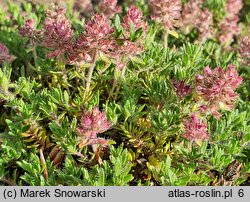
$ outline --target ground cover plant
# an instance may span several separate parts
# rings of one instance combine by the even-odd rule
[[[88,0],[48,1],[41,3],[34,0],[28,1],[1,1],[0,6],[0,169],[0,185],[89,185],[93,186],[112,185],[150,186],[161,185],[204,185],[209,186],[250,185],[250,106],[249,101],[250,83],[250,4],[248,0],[158,0],[118,1],[114,0],[92,1]]]

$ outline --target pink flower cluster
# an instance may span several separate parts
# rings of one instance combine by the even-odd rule
[[[117,3],[119,1],[115,0],[104,0],[100,2],[98,6],[100,12],[104,14],[104,15],[108,17],[112,17],[117,13],[121,13],[122,11],[122,10],[121,6],[118,6]]]
[[[194,28],[197,20],[200,14],[201,10],[200,8],[201,2],[200,0],[189,0],[184,6],[182,11],[181,24],[181,28],[184,33],[187,34]]]
[[[203,140],[208,140],[209,138],[209,136],[207,130],[207,126],[205,122],[206,121],[199,121],[197,115],[195,114],[191,114],[191,117],[185,120],[183,124],[184,124],[184,130],[185,130],[183,135],[182,136],[182,137],[187,139],[192,142],[194,141],[194,142],[198,143]]]
[[[32,19],[28,19],[28,21],[27,19],[25,23],[23,28],[22,26],[19,30],[19,34],[24,37],[27,37],[31,39],[36,39],[36,35],[37,35],[35,31],[35,21]]]
[[[233,16],[235,17],[226,17],[223,21],[220,26],[221,32],[219,38],[220,43],[225,45],[226,46],[230,45],[231,44],[233,40],[233,36],[236,35],[240,34],[241,29],[240,28],[238,25],[239,17],[237,16]]]
[[[176,93],[178,96],[178,97],[182,98],[190,94],[191,90],[192,90],[190,86],[186,84],[185,83],[184,81],[180,81],[174,80],[173,83],[173,85],[175,89]]]
[[[227,16],[235,17],[233,16],[238,15],[239,11],[243,8],[243,5],[242,0],[227,0],[226,8]]]
[[[64,59],[64,55],[70,50],[73,37],[73,30],[72,30],[70,21],[67,19],[65,15],[66,13],[65,9],[61,8],[56,8],[55,11],[47,11],[47,15],[43,24],[43,33],[41,45],[46,48],[50,49],[51,51],[48,55],[49,58],[52,58],[57,57],[61,59]]]
[[[238,95],[234,92],[236,89],[242,82],[242,77],[239,76],[236,69],[234,65],[229,65],[225,71],[220,67],[211,70],[210,67],[206,67],[203,71],[203,75],[196,75],[196,83],[195,88],[198,95],[204,101],[200,108],[202,112],[207,112],[211,113],[214,117],[218,118],[222,115],[217,111],[221,109],[229,110],[234,108],[234,104]]]
[[[117,6],[117,0],[105,0],[99,3],[99,7],[100,13],[96,13],[85,25],[85,32],[77,38],[74,37],[74,32],[69,19],[67,19],[65,15],[66,13],[65,9],[56,7],[51,11],[47,11],[46,18],[42,25],[42,29],[38,30],[35,30],[35,25],[34,21],[30,19],[26,21],[24,27],[20,28],[20,35],[30,38],[32,42],[38,44],[43,47],[48,49],[50,53],[46,54],[48,58],[56,58],[62,61],[72,64],[79,64],[86,62],[94,63],[100,52],[105,53],[107,56],[116,60],[117,66],[125,66],[122,60],[126,60],[127,56],[132,56],[138,54],[143,51],[143,46],[138,40],[132,41],[130,39],[130,22],[133,22],[135,30],[136,31],[141,27],[145,32],[147,29],[147,24],[143,20],[142,12],[134,6],[131,6],[128,10],[127,14],[123,17],[121,24],[123,32],[119,37],[115,37],[115,28],[111,26],[112,23],[110,18],[116,13],[121,11],[121,7]]]
[[[113,30],[115,29],[110,26],[110,21],[103,15],[96,14],[93,19],[88,22],[85,26],[85,32],[78,38],[73,46],[72,51],[71,55],[70,53],[70,59],[72,63],[75,60],[79,60],[92,61],[96,51],[101,51],[107,54],[109,50],[113,48],[113,44],[114,42],[110,40],[111,34],[115,31]]]
[[[240,43],[239,52],[241,59],[242,63],[246,65],[250,66],[250,36],[245,36],[241,38]]]
[[[107,119],[107,117],[105,113],[100,111],[97,107],[93,107],[92,111],[86,111],[82,114],[81,119],[80,125],[76,130],[77,133],[82,139],[80,146],[90,145],[99,144],[103,146],[107,146],[108,145],[108,141],[103,138],[98,138],[97,135],[98,133],[102,133],[106,131],[110,128],[110,123]]]
[[[213,37],[213,16],[211,12],[207,9],[202,10],[201,8],[202,0],[191,0],[185,4],[182,12],[181,27],[182,31],[187,34],[193,29],[191,28],[195,28],[198,30],[199,34],[199,41],[204,41],[209,38]]]
[[[141,44],[136,41],[134,42],[130,41],[129,35],[130,25],[131,20],[134,24],[135,30],[141,28],[146,31],[147,27],[146,23],[143,20],[141,11],[134,6],[131,6],[122,21],[121,25],[123,28],[124,34],[117,39],[114,35],[115,29],[111,25],[111,20],[103,14],[96,14],[93,19],[88,22],[85,27],[85,31],[76,41],[72,49],[69,57],[72,63],[82,61],[92,61],[97,52],[103,52],[108,56],[115,59],[120,63],[120,58],[124,57],[128,55],[134,55],[138,54],[143,50]]]
[[[151,12],[152,13],[151,18],[162,24],[168,29],[172,29],[177,25],[177,21],[181,18],[181,13],[182,5],[180,0],[149,0],[149,5]]]
[[[141,11],[136,7],[132,5],[129,9],[127,13],[123,18],[123,20],[121,24],[123,28],[124,33],[123,34],[119,39],[122,43],[122,45],[117,44],[115,49],[114,49],[112,53],[112,57],[116,59],[121,67],[124,65],[121,61],[119,57],[121,56],[125,58],[129,56],[137,55],[138,54],[142,52],[144,48],[142,44],[140,42],[136,41],[134,42],[130,41],[130,22],[134,23],[134,27],[135,31],[142,27],[143,31],[142,37],[145,37],[145,33],[147,30],[147,24],[142,20],[143,16]]]
[[[126,15],[124,16],[122,25],[126,32],[129,32],[130,28],[130,20],[134,25],[135,30],[139,30],[137,29],[141,28],[145,31],[147,31],[147,24],[141,19],[143,19],[143,15],[142,13],[136,6],[132,5],[129,9]]]
[[[226,9],[226,15],[220,26],[220,30],[221,30],[219,38],[220,43],[224,45],[224,46],[228,46],[232,43],[233,39],[234,36],[239,34],[241,30],[239,26],[238,25],[239,18],[238,15],[239,12],[242,8],[243,7],[242,0],[227,0]]]
[[[12,62],[16,57],[12,55],[9,53],[9,49],[2,43],[0,43],[0,63],[5,62]]]
[[[204,9],[200,14],[198,20],[196,22],[196,26],[199,33],[199,41],[205,41],[207,39],[212,37],[213,35],[213,16],[211,12],[207,9]]]

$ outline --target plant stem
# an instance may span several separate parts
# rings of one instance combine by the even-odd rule
[[[118,78],[114,77],[113,85],[111,91],[110,91],[108,99],[110,99],[112,97],[117,84],[117,79]]]
[[[66,67],[63,59],[59,58],[58,63],[59,63],[59,67],[61,70],[63,80],[64,78],[64,84],[66,84],[62,87],[65,87],[69,95],[70,95],[70,93],[68,79]]]
[[[117,86],[117,87],[114,94],[115,95],[115,99],[117,99],[117,96],[119,92],[121,86],[119,85],[118,87],[117,84],[117,80],[116,78],[116,82],[114,86],[116,87]],[[126,69],[126,65],[124,65],[123,69],[121,71],[121,78],[124,79],[125,77]]]
[[[25,64],[25,71],[24,71],[27,76],[29,76],[29,70],[30,66],[29,68],[29,63],[26,59]]]
[[[121,72],[122,79],[123,78],[125,78],[126,68],[127,66],[125,64]]]
[[[34,46],[32,50],[34,62],[35,68],[37,72],[38,70],[37,57],[36,46]]]
[[[168,48],[168,30],[165,30],[164,33],[164,48]]]
[[[90,67],[88,71],[86,82],[86,86],[85,95],[89,92],[91,83],[91,80],[92,76],[96,61],[97,56],[97,52],[95,49],[92,61],[92,65]]]
[[[70,95],[69,85],[68,82],[68,78],[66,70],[66,67],[63,71],[63,78],[65,81],[65,86],[68,94]]]
[[[112,97],[115,89],[117,85],[117,83],[118,77],[117,79],[118,66],[116,65],[114,69],[114,79],[113,83],[112,88],[109,94],[108,99]],[[118,65],[118,62],[117,63]]]
[[[16,186],[16,184],[11,180],[3,178],[4,179],[0,179],[0,182],[5,184],[9,186]]]

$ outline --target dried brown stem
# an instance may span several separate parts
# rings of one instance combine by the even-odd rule
[[[11,180],[3,178],[4,179],[0,179],[0,182],[5,184],[9,186],[16,186],[16,184]]]
[[[48,179],[48,173],[46,163],[43,152],[43,149],[39,149],[41,164],[42,162],[42,166],[44,169],[44,176],[47,181]]]

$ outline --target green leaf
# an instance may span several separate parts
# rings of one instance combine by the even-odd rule
[[[64,92],[64,99],[66,104],[70,103],[69,102],[69,96],[66,90]]]
[[[142,32],[143,34],[143,29],[141,28],[140,28],[137,30],[136,31],[133,36],[132,42],[135,42],[140,36],[141,38]]]
[[[173,30],[169,30],[168,33],[176,38],[179,38],[179,36],[177,32]]]
[[[28,162],[23,160],[22,162],[17,162],[17,165],[21,167],[21,168],[29,173],[32,173],[33,171],[32,164],[28,163]]]
[[[115,16],[115,27],[118,29],[122,28],[121,27],[121,25],[120,22],[121,24],[120,17],[117,13]]]
[[[130,40],[133,41],[135,32],[135,28],[133,23],[131,19],[130,22]]]
[[[123,28],[122,28],[119,14],[115,14],[115,26],[116,30],[115,33],[116,37],[118,37],[122,34],[123,30]]]

